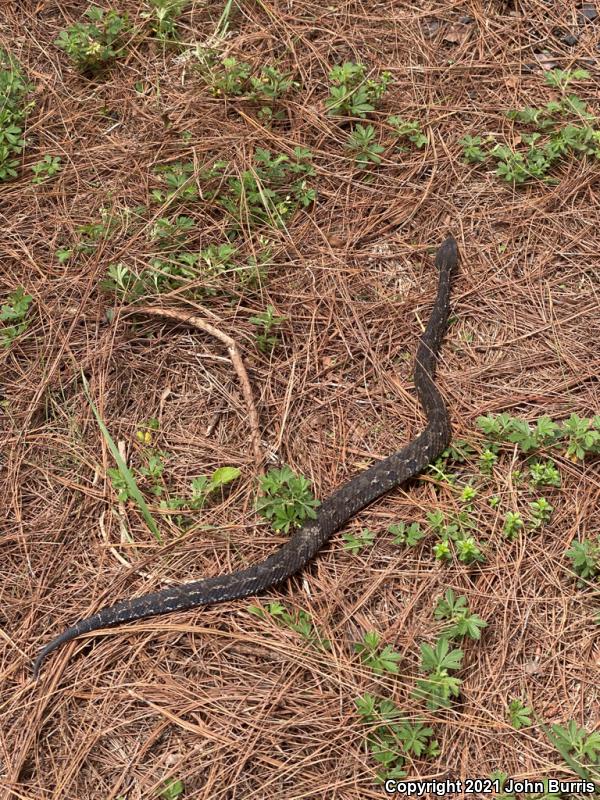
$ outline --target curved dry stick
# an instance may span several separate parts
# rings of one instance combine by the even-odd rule
[[[229,355],[240,382],[243,396],[246,404],[250,429],[250,438],[257,466],[263,462],[263,455],[260,445],[260,434],[258,417],[249,378],[236,343],[230,336],[198,316],[192,313],[175,309],[147,306],[136,306],[126,313],[167,317],[193,326],[215,337],[225,344]]]

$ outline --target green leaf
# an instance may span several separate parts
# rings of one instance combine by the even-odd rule
[[[228,466],[224,466],[214,471],[210,479],[210,491],[230,483],[239,477],[242,471],[239,468]]]

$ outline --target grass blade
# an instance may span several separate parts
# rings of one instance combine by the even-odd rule
[[[116,463],[120,474],[127,485],[128,492],[137,504],[150,530],[158,542],[162,541],[158,527],[136,483],[133,475],[121,456],[115,443],[101,417],[90,395],[87,380],[82,372],[82,379],[84,388],[84,392],[97,421],[98,425],[112,455]]]

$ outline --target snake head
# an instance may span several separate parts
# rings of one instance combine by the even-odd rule
[[[458,260],[458,249],[456,239],[451,235],[449,235],[440,246],[437,251],[435,259],[435,264],[438,269],[442,269],[444,267],[450,268],[451,271],[457,266]]]

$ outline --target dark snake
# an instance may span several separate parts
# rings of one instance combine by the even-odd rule
[[[65,630],[42,649],[33,663],[33,675],[36,680],[44,658],[61,645],[87,632],[165,613],[232,600],[258,594],[281,583],[306,566],[331,536],[360,511],[386,493],[419,473],[443,452],[449,443],[451,432],[448,414],[444,401],[434,382],[436,363],[441,342],[447,327],[452,276],[458,261],[457,243],[450,235],[438,249],[435,262],[439,272],[437,295],[427,326],[420,339],[415,359],[414,382],[419,400],[426,414],[427,424],[423,431],[396,453],[376,463],[340,487],[318,507],[316,519],[307,521],[274,553],[260,563],[229,574],[202,579],[123,601],[102,609]]]

